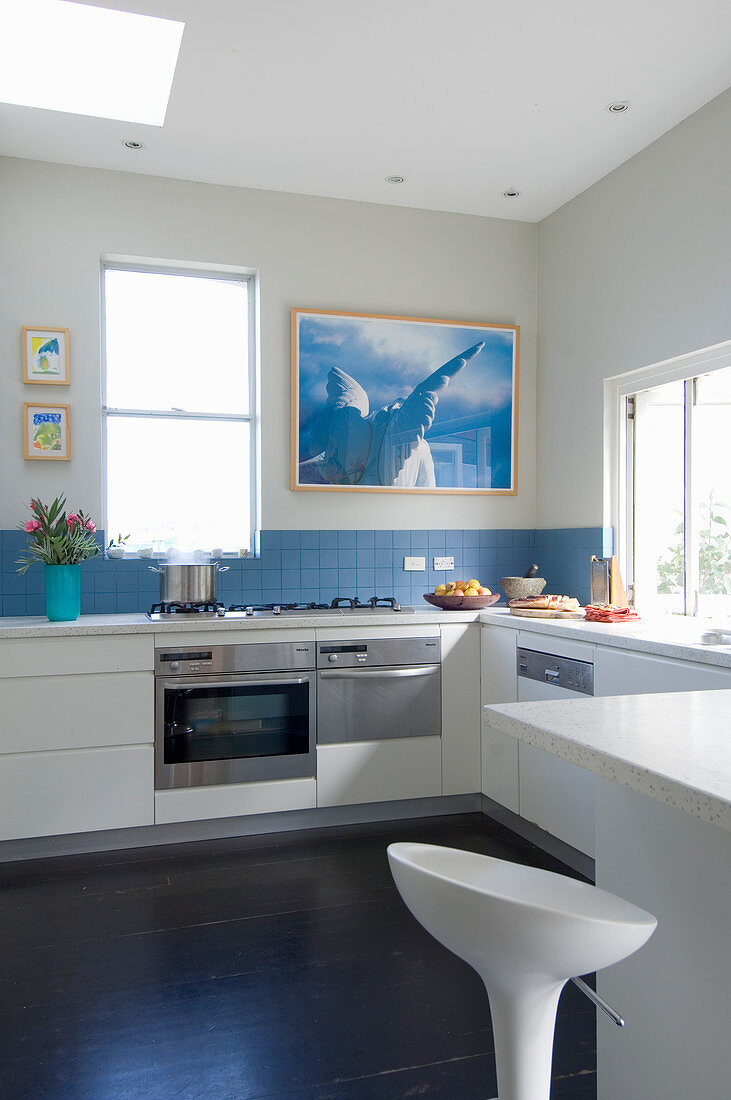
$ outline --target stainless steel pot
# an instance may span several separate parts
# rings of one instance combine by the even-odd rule
[[[149,566],[150,570],[160,575],[160,603],[217,603],[217,574],[230,568],[217,562],[208,564],[170,564],[159,566]]]

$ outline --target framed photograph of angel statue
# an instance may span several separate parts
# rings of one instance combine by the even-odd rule
[[[329,311],[292,309],[292,488],[299,490],[390,492],[515,494],[517,490],[517,451],[519,326]]]

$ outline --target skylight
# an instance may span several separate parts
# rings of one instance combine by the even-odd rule
[[[0,0],[0,102],[17,105],[159,126],[163,124],[185,23],[61,0]]]

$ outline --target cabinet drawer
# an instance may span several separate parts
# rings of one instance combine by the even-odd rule
[[[316,804],[316,783],[314,778],[297,779],[158,791],[155,795],[155,824],[214,819],[237,816],[314,808]]]
[[[152,671],[154,662],[153,635],[100,635],[52,638],[30,638],[0,641],[0,677],[31,677],[40,674],[45,676],[130,671]]]
[[[423,737],[417,738],[318,746],[318,765],[317,776],[318,806],[345,805],[441,795],[441,737]]]
[[[70,751],[19,754],[0,757],[0,838],[5,840],[151,825],[154,819],[154,758],[152,745]]]
[[[152,743],[154,739],[154,684],[152,672],[45,677],[29,677],[3,680],[0,686],[2,709],[0,713],[0,754]]]

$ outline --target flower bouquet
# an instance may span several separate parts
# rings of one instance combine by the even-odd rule
[[[37,499],[32,499],[29,507],[34,516],[21,527],[33,539],[18,560],[18,572],[22,574],[37,561],[46,565],[74,565],[100,554],[100,548],[95,539],[96,527],[88,515],[81,511],[66,513],[65,509],[66,503],[64,496],[56,498],[49,507]]]

